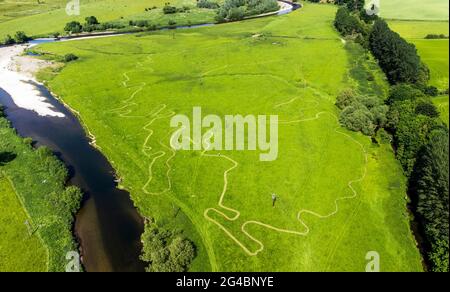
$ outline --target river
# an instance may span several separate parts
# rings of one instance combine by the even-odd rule
[[[123,272],[144,271],[144,263],[138,259],[142,248],[139,236],[143,233],[144,222],[131,201],[129,193],[118,189],[114,170],[102,153],[90,144],[91,141],[75,115],[62,104],[43,86],[32,81],[27,82],[12,80],[9,88],[19,87],[29,87],[22,95],[30,94],[31,90],[39,91],[40,104],[44,106],[44,114],[17,105],[12,96],[0,86],[0,103],[6,107],[7,117],[20,136],[32,138],[36,146],[47,146],[63,161],[69,170],[70,177],[69,184],[77,186],[82,189],[85,195],[82,206],[76,217],[74,231],[81,247],[80,252],[84,268],[89,272]],[[284,6],[278,11],[278,15],[286,14],[302,6],[295,4],[289,7]],[[36,40],[29,44],[34,45],[55,40]],[[197,28],[201,26],[209,26],[214,24],[206,24],[189,27],[177,27],[180,29]],[[14,74],[4,68],[3,74]]]

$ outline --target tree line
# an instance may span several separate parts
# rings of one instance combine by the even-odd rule
[[[1,42],[0,40],[0,45],[7,45],[22,44],[27,42],[32,39],[24,33],[26,32],[21,31],[17,31],[14,36],[9,35],[9,33]]]
[[[346,90],[337,97],[336,105],[341,109],[340,121],[343,126],[354,131],[360,131],[366,135],[382,137],[386,141],[390,141],[408,179],[408,190],[411,200],[411,207],[421,226],[421,230],[425,237],[425,259],[432,271],[449,271],[449,166],[448,162],[449,142],[449,130],[439,118],[439,112],[431,98],[439,94],[438,88],[428,85],[430,71],[422,61],[414,45],[410,44],[398,34],[390,29],[386,22],[376,16],[368,16],[361,6],[364,1],[356,0],[337,1],[340,6],[336,14],[334,24],[339,33],[348,40],[356,42],[371,52],[378,62],[391,86],[388,98],[363,96],[352,90]]]
[[[79,188],[72,186],[65,186],[68,179],[68,171],[62,162],[56,158],[51,150],[45,147],[33,148],[31,138],[20,138],[5,117],[4,108],[0,105],[0,171],[12,181],[15,190],[30,218],[27,222],[32,231],[38,233],[49,252],[49,262],[48,271],[54,271],[63,272],[67,264],[66,255],[68,251],[78,250],[72,231],[75,213],[79,210],[83,195]]]

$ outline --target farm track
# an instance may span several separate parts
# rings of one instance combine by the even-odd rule
[[[144,67],[143,63],[139,62],[135,65],[135,70],[123,73],[124,80],[122,83],[125,88],[134,89],[129,98],[123,101],[124,105],[109,112],[123,118],[152,118],[149,122],[144,125],[143,130],[148,133],[142,147],[142,152],[150,161],[148,172],[149,178],[141,190],[147,195],[167,195],[180,206],[193,222],[195,217],[186,205],[170,194],[172,187],[171,170],[172,172],[171,161],[177,154],[174,150],[161,141],[157,142],[164,150],[152,152],[153,148],[149,144],[154,133],[152,126],[155,121],[161,119],[168,119],[176,114],[168,109],[166,104],[162,104],[156,108],[147,116],[130,115],[134,111],[130,108],[138,105],[134,100],[147,84],[143,82],[131,85],[129,74]],[[241,232],[260,247],[253,251],[237,238],[223,225],[211,217],[209,213],[213,212],[230,222],[238,220],[241,215],[240,211],[226,206],[223,202],[228,190],[228,178],[230,173],[239,167],[239,163],[228,156],[220,154],[207,154],[209,146],[201,153],[201,157],[209,157],[226,159],[233,165],[223,172],[223,188],[218,203],[221,210],[214,208],[207,208],[203,214],[206,219],[217,226],[249,256],[255,256],[264,250],[264,244],[247,230],[247,226],[256,225],[277,232],[301,236],[307,236],[311,229],[304,218],[309,215],[321,219],[327,219],[339,213],[339,202],[356,198],[358,194],[353,185],[364,180],[366,176],[368,159],[366,150],[362,144],[346,133],[339,131],[339,125],[334,131],[357,144],[361,148],[365,161],[364,169],[361,177],[348,182],[347,186],[351,191],[351,195],[338,198],[334,200],[334,210],[327,214],[320,214],[312,210],[303,209],[298,211],[297,219],[303,230],[301,231],[280,228],[263,222],[251,220],[244,222],[241,226]],[[150,191],[149,186],[153,180],[153,167],[157,160],[167,156],[165,163],[166,170],[167,186],[164,190],[157,192]],[[261,76],[268,77],[298,89],[298,85],[293,82],[285,80],[282,76],[270,74],[258,74],[248,73],[207,75],[214,71],[228,69],[231,65],[225,65],[191,78],[196,79],[208,77],[213,78],[224,76]],[[331,115],[338,122],[338,117],[332,113],[323,111],[318,113],[313,117],[279,122],[279,124],[297,124],[320,119],[324,115]],[[311,90],[316,97],[330,102],[332,98],[309,85],[306,87]],[[203,233],[196,227],[202,237],[211,260],[214,250],[212,245]],[[296,97],[285,102],[277,104],[273,108],[278,108],[290,105],[300,98]],[[303,111],[315,108],[321,103],[317,100],[312,100],[313,106],[302,109]],[[211,261],[212,266],[215,271],[218,265]],[[149,55],[146,62],[151,63],[152,59]],[[147,63],[146,70],[153,71]],[[226,215],[222,210],[231,213],[232,216]],[[207,143],[208,136],[203,143]],[[166,151],[171,152],[170,156]]]

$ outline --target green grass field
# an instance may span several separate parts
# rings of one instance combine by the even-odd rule
[[[435,86],[443,90],[448,88],[449,82],[449,40],[414,40],[413,43],[415,44],[422,59],[428,66],[430,68],[431,74],[430,84]]]
[[[417,21],[404,21],[390,20],[389,24],[392,29],[397,32],[403,37],[415,45],[424,63],[429,67],[431,74],[431,78],[429,84],[437,87],[441,90],[448,89],[449,77],[449,39],[439,40],[431,40],[423,39],[429,34],[440,34],[449,35],[448,10],[449,1],[445,0],[436,0],[434,1],[429,1],[417,6],[423,9],[423,12],[418,11],[412,18],[410,14],[406,14],[410,17],[396,17],[398,18],[417,19]],[[442,119],[448,124],[448,96],[442,97],[434,99],[440,110]],[[447,21],[427,21],[427,20],[445,19]],[[447,17],[443,17],[445,13]]]
[[[129,19],[148,19],[155,23],[159,23],[167,25],[168,20],[172,19],[180,24],[188,24],[187,17],[194,23],[210,22],[214,20],[214,11],[206,9],[193,9],[188,13],[178,13],[172,16],[163,15],[162,8],[169,1],[159,0],[99,0],[81,1],[80,12],[80,16],[68,16],[65,10],[66,0],[63,4],[60,0],[53,0],[47,5],[40,7],[42,5],[33,5],[37,12],[28,14],[24,12],[16,16],[7,19],[4,15],[8,15],[14,11],[17,11],[17,5],[9,8],[0,14],[3,15],[3,22],[0,17],[0,39],[9,34],[13,35],[17,31],[23,31],[29,35],[44,35],[58,32],[62,33],[64,28],[65,24],[71,21],[79,21],[83,23],[86,16],[96,16],[100,22],[115,21],[119,21]],[[186,6],[195,7],[195,0],[174,0],[169,3],[178,7]],[[155,6],[159,8],[146,13],[144,8],[151,8]],[[49,4],[54,2],[57,3],[53,6]],[[0,8],[4,5],[0,2]]]
[[[9,181],[0,173],[0,200],[2,207],[0,214],[0,272],[34,272],[47,271],[47,261],[48,257],[47,252],[39,237],[35,234],[31,236],[25,223],[29,218],[22,206],[16,194]]]
[[[449,20],[449,0],[425,0],[427,1],[419,0],[380,0],[380,16],[386,19],[398,19],[421,20]]]
[[[449,97],[447,94],[446,96],[442,96],[434,98],[433,100],[434,104],[438,107],[439,110],[441,115],[441,119],[447,124],[448,127],[449,123]]]
[[[336,118],[335,97],[339,91],[354,84],[353,76],[366,67],[349,62],[350,55],[332,25],[336,6],[306,4],[303,9],[288,15],[191,30],[165,31],[129,36],[42,45],[38,49],[56,54],[73,53],[80,57],[79,61],[67,65],[62,72],[47,83],[51,90],[78,111],[97,139],[97,143],[123,179],[122,185],[131,192],[134,201],[144,215],[155,218],[158,224],[181,229],[195,242],[199,252],[191,271],[365,271],[367,251],[377,251],[381,257],[381,269],[385,271],[422,271],[421,260],[409,227],[409,217],[406,210],[405,179],[389,145],[374,146],[368,137],[341,129]],[[173,113],[191,115],[193,106],[201,106],[204,115],[279,114],[279,156],[275,162],[259,162],[258,152],[249,151],[174,151],[169,146],[169,137],[174,130],[168,126]],[[279,198],[274,209],[270,198],[274,192]],[[355,66],[363,68],[352,73]],[[373,91],[384,88],[374,86]]]
[[[397,32],[402,36],[407,39],[423,39],[429,34],[443,34],[447,36],[449,35],[449,21],[409,21],[393,20],[389,20],[388,22],[391,29]]]

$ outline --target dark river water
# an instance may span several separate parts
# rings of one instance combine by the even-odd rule
[[[144,271],[144,264],[138,260],[141,248],[140,237],[143,231],[143,222],[132,203],[128,193],[116,188],[114,170],[103,155],[96,149],[89,144],[90,140],[76,117],[59,102],[42,86],[35,84],[55,110],[64,114],[65,118],[53,117],[43,117],[32,111],[18,108],[7,93],[0,88],[0,103],[6,106],[7,117],[20,136],[33,138],[37,146],[44,145],[52,149],[55,153],[68,167],[70,174],[69,184],[80,187],[85,194],[85,199],[75,222],[75,233],[82,246],[82,260],[86,271]]]

